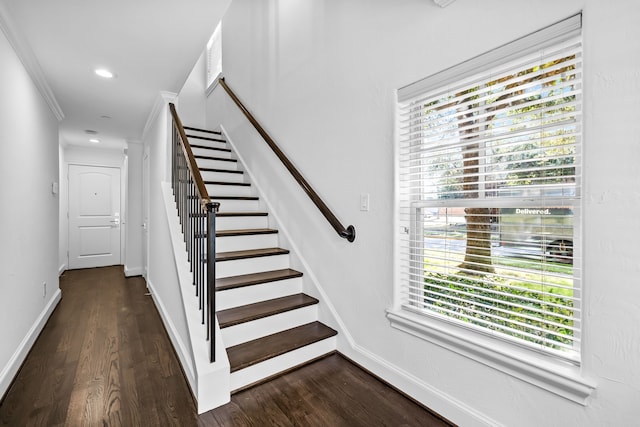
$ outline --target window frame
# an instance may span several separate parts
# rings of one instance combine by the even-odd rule
[[[222,21],[220,21],[214,30],[205,48],[204,57],[205,55],[205,88],[206,86],[205,95],[208,97],[216,87],[218,79],[222,77],[223,73],[222,70],[223,64],[222,41]],[[213,56],[216,52],[219,58],[214,58],[219,60],[219,66],[214,70],[212,67]]]
[[[578,360],[568,360],[538,352],[531,348],[509,340],[497,339],[489,334],[462,327],[444,316],[426,315],[403,305],[402,291],[404,287],[401,276],[401,264],[411,263],[411,255],[400,255],[400,244],[407,233],[415,232],[414,227],[406,229],[396,210],[395,263],[395,290],[394,307],[386,311],[392,327],[431,342],[571,400],[584,405],[595,388],[594,384],[583,377]],[[508,62],[516,58],[574,37],[582,31],[581,14],[578,14],[458,65],[399,89],[397,95],[398,103],[445,86],[450,82],[458,82],[487,70],[497,64]],[[397,166],[395,206],[400,206],[400,168]],[[457,199],[455,203],[482,203],[483,199]],[[574,235],[580,236],[582,232],[579,220],[574,228]],[[396,165],[400,165],[399,140],[396,146]],[[579,199],[572,207],[581,212],[582,203]],[[439,204],[446,207],[452,203],[446,201]],[[513,199],[513,205],[518,204],[520,199]],[[575,251],[580,251],[579,245],[574,245]],[[399,112],[396,120],[399,124]]]

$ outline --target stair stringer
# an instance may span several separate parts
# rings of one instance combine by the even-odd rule
[[[178,275],[183,307],[189,334],[189,343],[181,342],[175,334],[169,333],[182,365],[190,387],[197,403],[197,409],[200,414],[230,402],[230,366],[218,321],[216,315],[215,324],[216,354],[216,363],[209,362],[209,343],[206,339],[206,328],[201,322],[201,313],[198,306],[198,299],[195,294],[183,236],[173,195],[171,184],[167,182],[161,182],[162,189],[176,267]],[[166,325],[172,323],[159,304],[159,311]]]
[[[248,166],[233,140],[221,123],[219,127],[227,142],[231,147],[243,171],[247,174],[259,197],[260,201],[269,213],[270,228],[278,228],[279,237],[282,246],[289,249],[292,262],[303,274],[303,288],[304,292],[319,299],[318,320],[326,324],[337,331],[335,350],[342,351],[343,347],[349,349],[344,353],[350,353],[352,349],[358,347],[328,296],[308,263],[302,255],[302,252],[296,244],[286,226],[286,222],[282,221],[277,211],[256,177]]]
[[[497,425],[494,421],[481,414],[449,395],[437,389],[414,375],[390,362],[357,343],[347,328],[341,317],[306,260],[302,255],[302,251],[292,238],[285,224],[280,218],[276,209],[245,160],[225,128],[221,123],[219,128],[235,154],[242,168],[247,174],[259,197],[269,213],[272,228],[277,228],[283,243],[290,251],[290,256],[297,270],[303,272],[304,282],[303,291],[308,294],[319,299],[318,319],[339,332],[336,336],[336,350],[359,365],[428,407],[437,408],[442,408],[441,413],[450,418],[465,420],[468,424],[489,425]]]

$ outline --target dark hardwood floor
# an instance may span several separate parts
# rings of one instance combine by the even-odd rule
[[[230,404],[198,416],[187,384],[158,314],[141,277],[125,278],[121,266],[69,271],[61,277],[62,300],[44,329],[0,405],[0,425],[13,426],[339,426],[445,426],[449,424],[379,381],[337,354],[332,355],[286,374],[274,380],[235,394]]]

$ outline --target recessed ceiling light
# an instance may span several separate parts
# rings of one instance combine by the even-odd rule
[[[88,141],[90,142],[96,144],[100,142],[100,140],[98,139],[93,138]]]
[[[114,73],[110,72],[109,70],[103,69],[95,69],[95,74],[96,74],[101,77],[109,79],[115,77]]]

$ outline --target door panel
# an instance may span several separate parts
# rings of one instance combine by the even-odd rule
[[[120,168],[74,165],[69,165],[69,267],[73,269],[95,267],[120,264]]]

